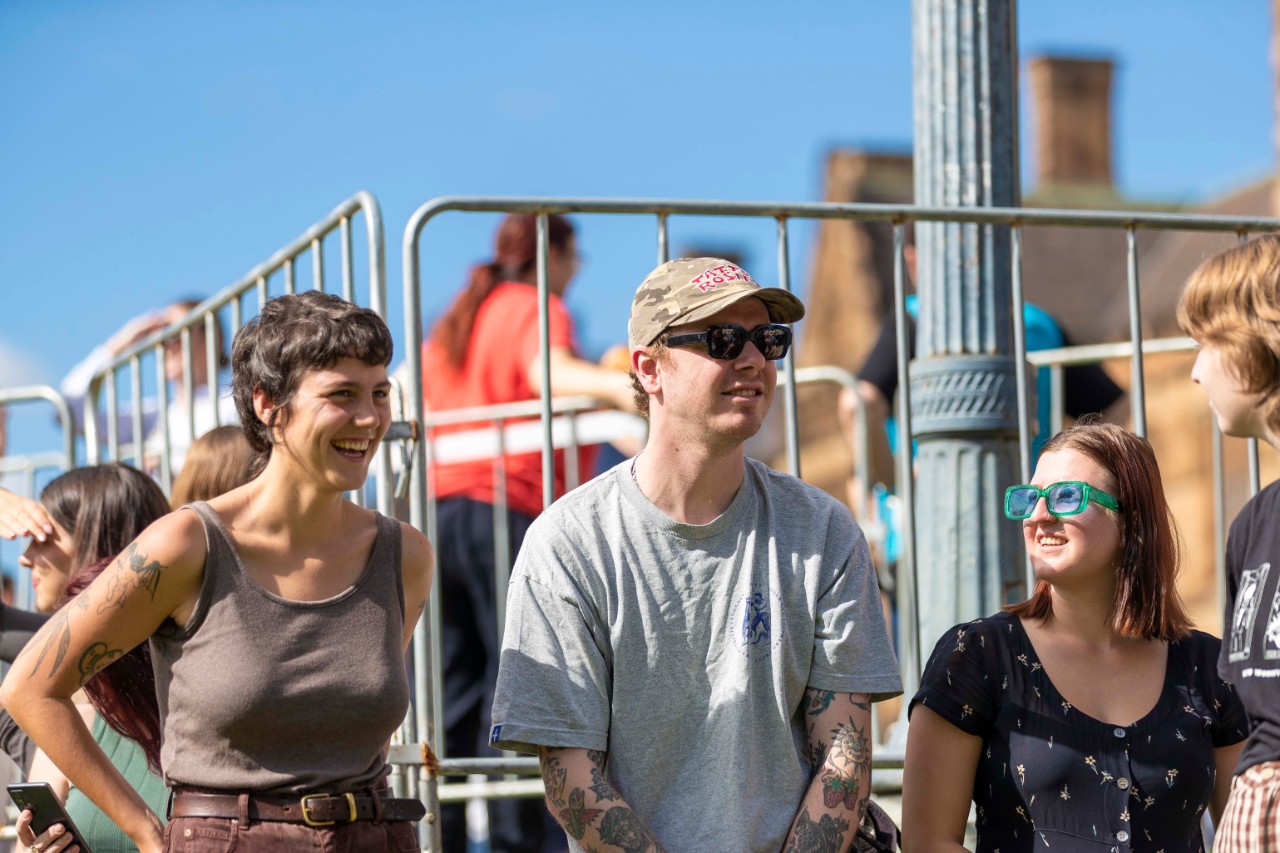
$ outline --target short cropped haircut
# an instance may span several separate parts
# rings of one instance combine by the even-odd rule
[[[1280,362],[1280,236],[1266,234],[1207,259],[1192,274],[1180,299],[1177,312],[1178,323],[1183,332],[1201,343],[1219,348],[1224,357],[1225,365],[1247,392],[1262,395],[1261,408],[1265,423],[1271,432],[1280,432]]]
[[[308,291],[300,294],[275,297],[264,304],[260,315],[242,326],[235,336],[232,351],[232,390],[239,418],[251,447],[260,455],[255,465],[255,476],[266,465],[273,443],[273,428],[287,426],[291,402],[305,372],[330,368],[342,358],[354,358],[368,365],[389,365],[393,354],[393,341],[385,322],[373,311],[353,304],[337,296],[317,291]],[[253,395],[260,388],[275,406],[267,423],[262,422],[255,413]]]
[[[1123,637],[1171,641],[1187,636],[1192,626],[1175,585],[1180,563],[1179,533],[1166,499],[1155,455],[1148,441],[1116,425],[1086,419],[1054,436],[1042,447],[1041,454],[1066,450],[1078,451],[1105,469],[1116,483],[1114,496],[1120,502],[1121,551],[1116,573],[1116,595],[1112,610],[1114,628]],[[1052,614],[1052,592],[1049,583],[1040,581],[1030,599],[1005,609],[1022,618],[1044,618]]]
[[[629,374],[634,402],[637,408],[637,413],[647,420],[650,415],[650,403],[649,396],[636,374],[632,370]],[[657,360],[661,361],[666,360],[669,352],[667,345],[667,334],[663,333],[651,344],[647,348],[650,355]]]

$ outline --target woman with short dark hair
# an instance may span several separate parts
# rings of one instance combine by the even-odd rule
[[[147,853],[162,850],[277,850],[313,847],[337,851],[415,850],[417,841],[410,822],[424,814],[420,802],[388,797],[386,747],[410,704],[404,653],[427,597],[433,561],[430,545],[416,529],[350,503],[344,493],[360,488],[390,421],[388,366],[392,353],[391,335],[378,315],[329,294],[312,292],[273,299],[238,333],[233,347],[234,395],[248,439],[264,460],[259,473],[247,485],[163,517],[129,545],[119,559],[31,642],[0,689],[0,698],[63,772]],[[68,700],[77,687],[117,656],[149,639],[153,657],[162,725],[161,764],[174,797],[163,839],[159,817],[125,785],[92,740]]]
[[[1174,585],[1179,565],[1177,534],[1164,494],[1154,453],[1146,440],[1114,425],[1085,422],[1059,433],[1042,448],[1031,484],[1010,487],[1005,496],[1006,517],[1020,521],[1037,582],[1034,596],[993,616],[956,626],[938,641],[912,703],[904,776],[903,841],[905,851],[961,851],[971,799],[976,805],[977,851],[1086,850],[1203,851],[1200,820],[1206,808],[1219,820],[1248,724],[1232,687],[1215,674],[1220,640],[1192,629]]]

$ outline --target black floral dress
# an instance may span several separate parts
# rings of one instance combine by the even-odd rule
[[[955,627],[936,644],[911,707],[921,703],[963,731],[984,739],[972,795],[976,805],[977,853],[1017,853],[1021,851],[1141,851],[1147,853],[1203,850],[1199,821],[1212,796],[1216,771],[1214,749],[1244,740],[1248,723],[1234,690],[1215,673],[1221,641],[1201,631],[1169,644],[1164,686],[1155,707],[1137,722],[1124,727],[1104,723],[1075,709],[1050,682],[1017,616],[1002,613]]]

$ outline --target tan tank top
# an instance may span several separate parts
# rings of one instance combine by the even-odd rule
[[[365,570],[351,588],[332,598],[316,602],[297,602],[270,593],[248,575],[219,516],[204,502],[188,505],[203,521],[209,548],[198,602],[186,627],[167,622],[150,638],[164,739],[161,754],[165,780],[170,785],[268,793],[341,792],[365,788],[386,776],[385,746],[409,709],[409,691],[402,646],[404,604],[399,523],[377,514],[378,532]]]

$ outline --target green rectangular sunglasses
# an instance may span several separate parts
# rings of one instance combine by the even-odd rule
[[[1011,486],[1005,492],[1004,510],[1006,517],[1012,520],[1022,520],[1030,517],[1041,497],[1045,497],[1047,512],[1056,517],[1071,516],[1083,512],[1090,501],[1116,512],[1120,511],[1120,502],[1105,492],[1082,481],[1065,481],[1052,484],[1043,489],[1029,484]]]

